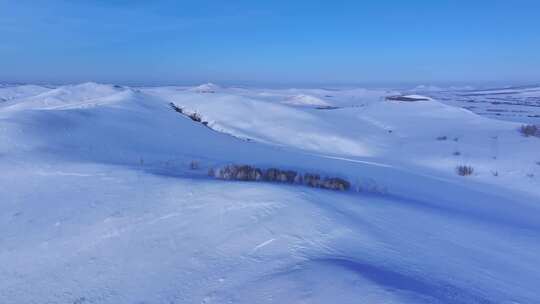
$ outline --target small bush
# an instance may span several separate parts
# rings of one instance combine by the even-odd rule
[[[182,108],[177,106],[173,103],[172,102],[168,104],[174,109],[172,110],[174,110],[179,113],[183,114],[183,110]]]
[[[498,177],[499,175],[498,171],[491,171],[491,172],[494,177]]]
[[[189,165],[189,168],[192,170],[198,170],[200,167],[198,162],[196,161],[191,161]]]
[[[324,189],[343,191],[349,190],[351,186],[349,182],[343,179],[339,178],[326,178],[322,183],[320,187]]]
[[[339,107],[331,106],[319,106],[314,109],[323,110],[330,110],[339,109]]]
[[[473,167],[464,165],[461,165],[456,167],[456,173],[461,176],[467,176],[472,175],[474,171]]]
[[[198,113],[194,112],[194,113],[188,115],[189,118],[196,122],[202,122],[202,118]]]
[[[460,153],[462,152],[457,151],[453,152],[453,154],[454,156],[458,156],[462,154]]]
[[[217,169],[212,169],[209,171],[209,175],[219,179],[228,180],[251,181],[258,181],[262,180],[263,174],[261,170],[247,165],[228,165],[223,168]]]
[[[535,125],[522,125],[519,130],[522,135],[526,137],[533,136],[539,136],[540,134],[540,133],[537,126]]]
[[[306,173],[303,178],[304,182],[307,186],[314,187],[319,187],[321,178],[320,177],[318,174]]]
[[[265,176],[265,180],[269,181],[287,183],[294,183],[303,180],[298,178],[299,174],[296,172],[291,170],[287,170],[285,171],[273,168],[266,170]]]
[[[423,97],[413,97],[398,95],[396,96],[388,96],[387,95],[386,100],[395,101],[404,101],[408,102],[423,101],[427,101],[430,99]]]
[[[441,141],[445,141],[449,138],[446,136],[440,136],[435,139]]]

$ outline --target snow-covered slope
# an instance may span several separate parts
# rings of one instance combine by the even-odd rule
[[[5,102],[18,99],[32,96],[40,94],[46,92],[51,89],[40,86],[32,85],[21,85],[19,86],[0,86],[0,102]]]
[[[276,303],[534,303],[540,301],[536,285],[540,278],[540,257],[536,254],[540,249],[539,194],[536,178],[521,176],[534,159],[540,139],[521,137],[515,128],[520,124],[496,121],[434,101],[409,103],[384,101],[394,91],[344,90],[276,90],[221,88],[210,94],[189,88],[122,88],[95,83],[76,86],[65,86],[14,100],[0,107],[0,253],[0,303]],[[346,178],[361,192],[334,192],[289,185],[219,181],[207,178],[207,169],[229,163],[247,164],[329,174]],[[283,104],[288,96],[302,95],[319,97],[338,109],[320,109]],[[209,127],[199,124],[171,109],[170,101],[189,113],[198,112]],[[477,176],[461,177],[453,173],[454,165],[464,163],[474,166]],[[491,161],[496,162],[499,176],[491,175]],[[196,160],[201,168],[191,171],[189,163]],[[463,153],[459,158],[451,154],[457,146]],[[492,149],[493,136],[497,136],[497,146]]]
[[[92,83],[83,83],[85,84],[63,86],[54,89],[46,90],[37,95],[24,96],[6,104],[2,105],[6,110],[33,109],[52,109],[71,108],[90,107],[99,105],[101,103],[108,103],[113,99],[119,99],[118,95],[126,91],[122,88],[117,86]],[[20,99],[24,99],[23,103]]]
[[[369,92],[356,90],[328,91],[307,91],[314,96],[331,96],[328,105],[336,108],[328,109],[302,108],[283,104],[277,91],[244,93],[232,88],[211,96],[170,88],[152,88],[143,91],[176,104],[190,111],[199,113],[212,128],[237,136],[316,154],[389,164],[395,166],[411,168],[418,172],[435,173],[446,177],[455,175],[455,168],[460,165],[469,165],[475,168],[475,179],[490,183],[540,194],[539,182],[530,176],[540,175],[539,157],[534,151],[540,150],[540,141],[534,138],[525,138],[518,133],[520,123],[492,120],[475,114],[468,110],[447,105],[435,100],[425,100],[414,102],[386,101],[384,97],[395,93],[382,91]],[[283,90],[280,95],[286,99],[291,91]],[[350,98],[357,94],[357,98]]]

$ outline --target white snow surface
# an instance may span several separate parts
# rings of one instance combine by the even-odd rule
[[[303,106],[329,106],[329,104],[322,99],[314,96],[308,95],[295,95],[288,97],[283,103],[292,105]]]
[[[89,83],[51,88],[29,86],[0,88],[0,123],[0,303],[450,303],[538,303],[540,274],[540,156],[540,138],[523,136],[517,131],[521,123],[491,119],[434,99],[416,103],[397,103],[384,100],[397,90],[339,89],[258,89],[214,86],[131,88]],[[207,177],[207,169],[230,163],[282,168],[342,177],[352,181],[353,191],[336,192],[282,184],[219,181]],[[171,109],[170,102],[188,113],[198,113],[209,127],[195,122]],[[454,172],[457,165],[471,165],[474,175],[461,178]],[[304,96],[302,105],[285,103],[292,96]],[[328,109],[315,109],[312,100],[323,100]],[[201,164],[198,170],[188,169],[192,160]]]

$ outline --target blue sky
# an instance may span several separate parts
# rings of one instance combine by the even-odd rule
[[[200,0],[196,1],[86,0],[0,0],[0,81],[21,82],[71,82],[90,81],[124,83],[181,84],[204,82],[280,84],[433,83],[501,82],[506,83],[540,82],[540,1],[532,0],[497,1],[469,0],[320,1],[310,0],[282,1],[223,1]]]

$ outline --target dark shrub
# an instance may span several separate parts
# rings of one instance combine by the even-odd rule
[[[446,141],[448,139],[447,136],[440,136],[435,139],[441,141]]]
[[[519,129],[520,134],[526,137],[533,136],[539,136],[540,134],[540,133],[537,126],[535,125],[522,125]]]
[[[290,170],[284,172],[286,177],[286,182],[289,183],[294,183],[296,179],[297,174],[298,176],[297,172]]]
[[[331,106],[320,106],[316,107],[316,109],[321,110],[330,110],[339,109],[339,107]]]
[[[264,180],[274,182],[272,181],[277,181],[279,174],[280,176],[281,171],[279,169],[273,168],[269,168],[271,169],[267,169],[264,175]]]
[[[249,177],[250,175],[250,180],[257,181],[262,181],[263,179],[263,174],[261,170],[257,168],[255,168],[255,169],[251,171]]]
[[[264,180],[274,182],[290,183],[294,183],[297,179],[296,178],[298,174],[297,173],[297,172],[291,170],[285,171],[280,170],[275,168],[269,168],[271,169],[267,169],[264,175]]]
[[[196,122],[199,122],[199,124],[202,120],[201,116],[197,113],[195,112],[193,113],[188,115],[189,118]]]
[[[420,101],[427,101],[430,99],[426,98],[420,98],[405,96],[397,95],[399,96],[390,96],[386,97],[386,100],[399,101],[405,101],[409,102]]]
[[[168,104],[177,112],[183,114],[183,110],[182,108],[177,106],[173,103],[172,102]]]
[[[252,171],[252,168],[249,166],[237,166],[239,167],[234,167],[235,169],[234,179],[244,181],[248,181],[250,176],[250,171]]]
[[[228,180],[251,181],[258,181],[262,180],[262,170],[246,165],[229,165],[219,169],[212,169],[209,171],[209,175],[216,178],[221,179]]]
[[[464,165],[461,165],[456,167],[456,173],[461,176],[467,176],[472,175],[474,171],[473,167]]]
[[[190,169],[193,170],[198,170],[199,168],[199,163],[196,161],[191,161],[189,165]]]
[[[282,171],[281,170],[278,174],[277,181],[280,182],[284,183],[287,182],[287,176],[286,172]]]
[[[302,184],[304,183],[304,179],[302,175],[303,174],[296,174],[295,178],[294,179],[294,183],[298,184]]]
[[[540,133],[537,126],[535,125],[522,125],[519,130],[522,135],[526,137],[533,136],[539,136],[540,134]]]
[[[303,177],[304,182],[307,186],[314,187],[319,187],[320,185],[321,180],[320,175],[316,174],[315,174],[308,173],[304,174],[304,179]]]
[[[320,187],[326,189],[344,191],[349,189],[351,184],[347,181],[343,179],[339,178],[326,178],[320,185]]]

